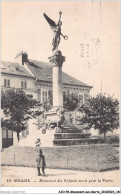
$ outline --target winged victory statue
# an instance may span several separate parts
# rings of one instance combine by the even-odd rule
[[[65,35],[65,37],[61,32],[61,24],[62,26],[61,16],[62,12],[60,10],[59,15],[59,20],[57,24],[44,13],[45,14],[43,14],[45,18],[49,24],[54,34],[53,35],[53,40],[52,44],[53,46],[52,51],[57,50],[60,43],[61,35],[66,41],[68,38],[69,37]]]

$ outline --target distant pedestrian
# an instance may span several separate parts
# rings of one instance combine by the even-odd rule
[[[36,147],[35,149],[36,153],[36,157],[37,167],[38,176],[39,176],[41,175],[40,171],[40,167],[42,170],[42,174],[45,175],[45,172],[44,172],[46,164],[45,162],[45,158],[43,154],[42,155],[42,151],[40,147],[41,143],[40,139],[38,138],[35,143]]]

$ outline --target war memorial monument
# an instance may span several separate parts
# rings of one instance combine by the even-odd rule
[[[59,50],[58,49],[60,42],[62,36],[65,40],[69,39],[67,35],[64,36],[61,32],[61,27],[62,23],[61,18],[62,13],[60,10],[59,15],[59,20],[57,24],[44,13],[45,18],[49,24],[53,32],[52,50],[52,54],[49,58],[49,60],[52,66],[53,72],[53,108],[47,112],[45,114],[45,120],[44,125],[41,129],[42,133],[46,133],[46,130],[49,130],[54,129],[55,131],[53,143],[54,146],[62,146],[75,145],[86,144],[95,143],[99,143],[99,138],[93,138],[89,132],[88,133],[84,133],[84,128],[80,129],[71,122],[70,123],[69,115],[67,111],[65,113],[63,106],[63,100],[62,79],[62,68],[63,64],[65,61],[65,56],[63,56],[61,51]]]

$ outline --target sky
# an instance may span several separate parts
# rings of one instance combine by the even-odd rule
[[[97,94],[101,92],[113,95],[119,99],[119,70],[120,66],[119,59],[119,47],[120,43],[119,38],[119,17],[120,19],[119,11],[120,9],[118,1],[76,1],[59,1],[2,1],[1,4],[1,54],[3,61],[14,61],[15,56],[22,51],[29,53],[27,58],[40,61],[49,62],[48,57],[52,56],[52,44],[53,34],[49,25],[42,14],[45,13],[57,23],[59,18],[59,11],[62,10],[62,33],[68,36],[68,40],[61,39],[59,49],[66,58],[66,60],[63,64],[63,71],[89,85],[94,87],[91,91],[91,95],[95,96]]]

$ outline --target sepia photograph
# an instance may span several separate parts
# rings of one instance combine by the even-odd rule
[[[82,188],[94,187],[101,188],[105,187],[107,191],[113,192],[112,188],[120,188],[120,139],[119,105],[120,97],[120,3],[118,0],[114,1],[91,0],[87,1],[82,0],[64,1],[60,0],[56,1],[36,1],[32,0],[24,1],[1,0],[1,7],[1,188],[14,187],[39,187],[41,192],[41,187],[60,187],[57,193],[73,193],[73,191],[62,189],[65,187],[74,187],[76,192],[80,191],[75,187]],[[117,189],[117,193],[121,192]]]

